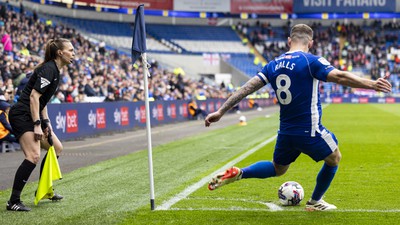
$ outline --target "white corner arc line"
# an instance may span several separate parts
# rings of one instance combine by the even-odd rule
[[[173,197],[156,208],[156,210],[169,210],[171,206],[190,195],[190,194],[194,192],[204,185],[217,173],[221,170],[234,166],[236,164],[246,158],[250,155],[257,151],[264,146],[276,139],[277,135],[273,135],[275,136],[271,137],[263,142],[254,147],[226,164],[218,170],[207,176],[202,179],[196,183],[188,187],[184,190]]]
[[[282,211],[283,209],[283,208],[273,203],[263,203],[272,211]]]

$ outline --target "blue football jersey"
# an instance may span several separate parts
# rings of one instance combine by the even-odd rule
[[[324,128],[321,123],[322,111],[319,96],[319,81],[326,81],[328,73],[335,68],[324,58],[300,51],[288,52],[276,58],[267,64],[257,76],[266,84],[270,83],[274,90],[280,105],[280,123],[279,134],[310,136],[320,136]]]

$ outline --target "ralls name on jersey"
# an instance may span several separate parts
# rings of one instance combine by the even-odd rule
[[[294,69],[295,63],[291,63],[290,61],[280,61],[282,62],[277,63],[275,67],[275,71],[276,70],[283,68],[290,69],[288,70],[292,70]]]

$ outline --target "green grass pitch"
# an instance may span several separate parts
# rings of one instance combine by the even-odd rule
[[[324,109],[323,124],[337,136],[343,157],[337,174],[324,199],[337,206],[338,210],[330,212],[306,212],[304,208],[305,202],[311,195],[315,182],[315,178],[323,162],[316,163],[306,156],[300,156],[284,176],[270,179],[247,179],[226,186],[212,192],[207,189],[206,184],[198,183],[204,178],[224,169],[224,165],[235,160],[241,155],[276,134],[278,123],[278,115],[263,117],[249,121],[247,126],[231,126],[201,135],[159,146],[153,149],[153,156],[156,202],[156,206],[160,206],[174,198],[179,200],[165,210],[150,210],[147,152],[145,150],[80,169],[63,175],[64,179],[55,183],[56,189],[66,197],[63,201],[55,203],[42,200],[37,207],[33,205],[33,193],[37,185],[36,181],[26,186],[22,198],[27,206],[32,207],[32,211],[27,213],[9,212],[5,210],[5,204],[10,194],[10,190],[0,191],[0,201],[4,208],[0,212],[0,225],[13,224],[353,224],[399,224],[400,209],[398,188],[400,184],[400,105],[372,104],[333,104]],[[279,205],[277,194],[278,188],[284,181],[293,180],[299,182],[305,190],[305,198],[299,207],[283,207]],[[261,160],[271,160],[275,140],[236,163],[240,168]],[[193,184],[198,184],[187,196],[179,197]]]

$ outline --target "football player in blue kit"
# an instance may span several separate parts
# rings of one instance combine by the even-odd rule
[[[338,142],[334,134],[324,127],[321,123],[322,111],[318,88],[320,81],[331,82],[356,88],[364,88],[386,93],[391,91],[391,86],[386,77],[375,80],[364,79],[349,72],[336,69],[324,58],[308,53],[313,44],[313,31],[307,24],[298,24],[292,27],[288,41],[290,50],[270,62],[255,76],[248,81],[242,88],[237,91],[215,112],[208,115],[205,120],[206,128],[212,123],[216,122],[230,109],[248,95],[258,90],[268,83],[273,87],[280,105],[280,125],[272,161],[261,161],[244,168],[231,167],[213,177],[208,186],[209,190],[214,190],[226,184],[245,178],[266,178],[284,175],[291,164],[302,153],[306,154],[317,162],[323,159],[324,163],[316,179],[316,185],[310,199],[306,204],[306,211],[320,211],[337,209],[335,205],[328,203],[321,198],[329,187],[337,171],[341,156],[338,146]]]

